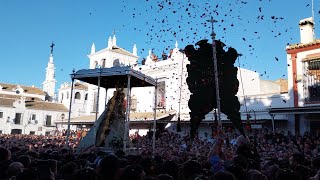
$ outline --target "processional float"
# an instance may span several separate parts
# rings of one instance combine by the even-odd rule
[[[131,87],[141,87],[154,86],[156,93],[157,84],[157,80],[145,75],[138,71],[134,70],[129,66],[124,66],[122,67],[103,68],[91,69],[86,69],[80,70],[71,74],[72,84],[69,112],[67,136],[67,144],[69,143],[71,111],[72,107],[72,97],[74,80],[79,80],[97,86],[98,90],[97,94],[95,122],[86,135],[81,141],[77,148],[77,153],[81,153],[93,147],[99,147],[103,146],[112,150],[118,150],[122,146],[124,152],[129,146],[129,134],[130,112],[130,107]],[[113,96],[105,105],[105,109],[98,119],[99,108],[100,88],[104,88],[107,90],[111,88],[115,89]],[[156,110],[154,107],[153,138],[155,141],[156,121]],[[124,107],[125,99],[124,87],[126,90],[126,97],[127,99],[126,104]],[[155,102],[157,96],[155,94]]]

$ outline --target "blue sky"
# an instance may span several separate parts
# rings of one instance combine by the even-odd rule
[[[300,40],[298,24],[300,20],[311,16],[311,0],[182,0],[99,0],[80,0],[74,1],[56,0],[52,1],[40,0],[0,0],[0,82],[28,85],[34,85],[41,88],[45,77],[45,71],[49,58],[51,41],[55,42],[54,59],[56,69],[57,89],[64,81],[70,81],[70,74],[73,68],[77,70],[89,67],[89,60],[86,55],[90,52],[91,44],[95,43],[97,51],[107,46],[108,37],[112,35],[113,30],[116,30],[117,45],[131,51],[134,43],[137,44],[139,57],[146,57],[149,49],[153,49],[158,56],[163,51],[168,52],[177,39],[180,48],[184,48],[188,44],[193,44],[204,38],[210,39],[210,25],[205,22],[212,14],[218,22],[215,26],[217,37],[230,46],[234,47],[243,55],[240,59],[241,67],[260,72],[261,78],[272,80],[287,76],[287,69],[285,48],[287,44],[298,43]],[[316,35],[320,35],[319,1],[315,1]]]

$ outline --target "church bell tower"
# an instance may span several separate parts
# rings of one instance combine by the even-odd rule
[[[51,49],[51,51],[48,64],[47,63],[46,74],[45,81],[41,84],[43,84],[43,90],[46,94],[46,100],[51,101],[53,101],[55,98],[55,87],[57,80],[56,82],[55,75],[55,67],[53,61],[53,48],[55,45],[53,42],[50,47]]]

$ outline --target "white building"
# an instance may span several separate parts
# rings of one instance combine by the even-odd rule
[[[9,84],[0,83],[0,133],[27,134],[35,134],[40,135],[49,134],[53,132],[56,128],[55,121],[59,119],[63,119],[67,117],[68,109],[62,104],[51,102],[45,101],[46,93],[39,88]]]
[[[74,90],[72,96],[72,117],[74,117],[86,115],[87,111],[86,110],[87,106],[88,94],[88,84],[76,81],[74,84]],[[58,102],[63,104],[63,105],[69,109],[71,97],[71,84],[64,82],[66,83],[63,83],[58,91]]]
[[[55,121],[59,120],[62,121],[67,118],[68,113],[68,109],[61,103],[49,102],[55,100],[55,85],[56,81],[54,75],[55,71],[52,54],[51,53],[46,71],[45,81],[43,83],[43,91],[39,88],[32,86],[31,87],[27,86],[10,84],[4,83],[0,83],[0,133],[27,134],[35,134],[40,135],[51,134],[57,129]]]
[[[300,29],[300,43],[287,46],[288,79],[289,96],[291,97],[290,108],[282,108],[274,111],[275,114],[283,114],[285,113],[289,115],[289,119],[293,122],[295,131],[302,133],[307,131],[319,134],[320,132],[320,105],[320,78],[320,41],[315,39],[313,18],[308,18],[300,21],[299,25]]]

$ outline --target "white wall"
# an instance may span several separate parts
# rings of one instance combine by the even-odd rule
[[[260,78],[259,73],[255,72],[251,70],[240,68],[238,68],[237,78],[239,81],[239,89],[237,95],[238,95],[242,96],[243,94],[248,95],[252,95],[261,94],[260,83]],[[243,91],[244,88],[244,93]],[[242,78],[242,82],[241,80]]]
[[[74,117],[85,115],[87,111],[87,100],[85,100],[85,95],[88,93],[87,90],[78,89],[74,89],[72,95],[72,112],[71,116]],[[71,95],[71,89],[70,87],[68,88],[61,88],[59,91],[59,95],[58,102],[63,104],[63,105],[69,109],[70,105]],[[75,95],[78,91],[79,92],[81,97],[80,99],[75,99]],[[69,96],[67,99],[67,94],[69,94]],[[63,95],[63,100],[62,97],[62,93]]]
[[[49,111],[43,110],[39,110],[23,108],[22,108],[0,107],[0,112],[3,112],[3,118],[0,119],[0,130],[2,130],[2,133],[6,133],[7,134],[11,133],[12,128],[13,129],[21,129],[23,134],[29,134],[31,130],[32,131],[39,135],[43,134],[44,136],[45,132],[47,132],[55,130],[54,123],[57,120],[61,119],[61,114],[65,113],[65,117],[67,117],[67,112]],[[21,124],[14,124],[12,123],[14,119],[16,113],[22,113]],[[53,127],[46,127],[44,123],[45,123],[45,118],[48,114],[52,117],[51,120]],[[38,121],[38,124],[34,124],[34,120],[33,122],[32,120],[33,124],[28,124],[28,122],[33,114],[37,115],[36,116],[36,120]],[[7,123],[8,118],[8,116],[11,122],[11,123]],[[41,132],[39,130],[42,128]]]
[[[303,74],[303,66],[302,59],[303,59],[308,55],[318,53],[320,53],[320,49],[316,49],[314,50],[306,51],[297,53],[296,63],[297,67],[297,71],[296,78],[297,76],[298,95],[298,106],[303,107],[304,105],[304,99],[303,80],[302,82]],[[289,54],[287,55],[288,71],[288,89],[290,93],[290,96],[293,97],[293,79],[292,66],[291,55]]]
[[[279,85],[280,84],[274,81],[266,80],[260,80],[260,94],[266,94],[275,93],[279,93],[281,89]]]

